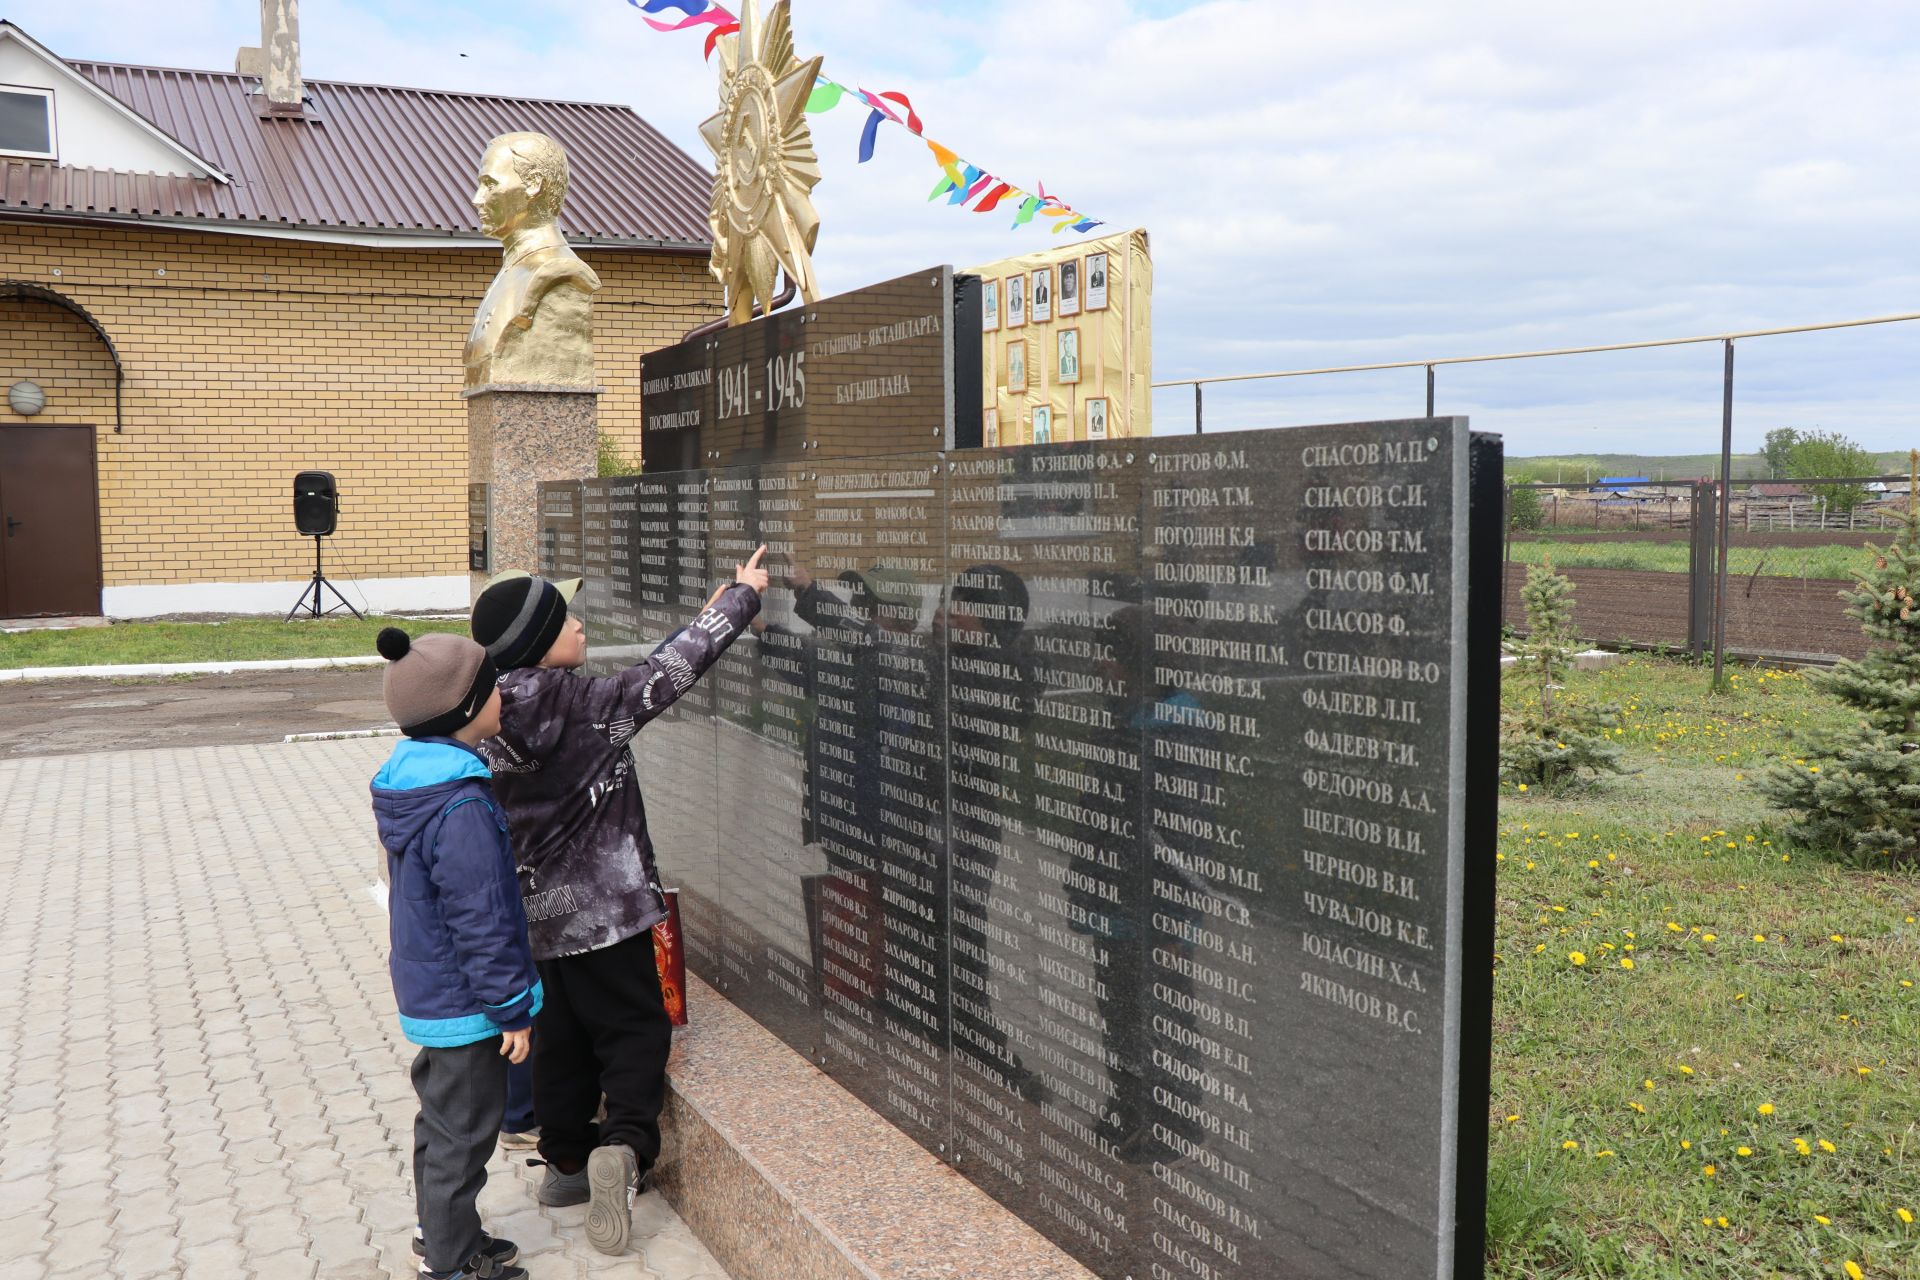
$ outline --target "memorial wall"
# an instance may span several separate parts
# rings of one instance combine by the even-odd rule
[[[1491,941],[1492,667],[1469,662],[1469,622],[1495,615],[1469,591],[1469,470],[1498,477],[1498,445],[1452,418],[1173,438],[791,462],[544,486],[544,572],[588,579],[579,602],[598,671],[643,659],[763,542],[773,583],[750,636],[633,742],[663,875],[682,891],[683,931],[695,971],[798,1052],[1104,1278],[1414,1277],[1479,1274]]]

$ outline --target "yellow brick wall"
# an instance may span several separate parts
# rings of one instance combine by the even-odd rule
[[[301,579],[312,570],[312,542],[296,535],[291,522],[291,479],[302,468],[333,471],[343,492],[340,531],[327,545],[329,574],[345,578],[451,575],[466,571],[466,431],[461,350],[474,311],[499,264],[497,250],[360,248],[186,231],[51,226],[0,222],[0,280],[28,281],[56,291],[85,307],[111,335],[125,365],[124,434],[114,434],[112,361],[83,321],[43,301],[0,301],[0,388],[30,378],[48,391],[42,422],[88,422],[98,427],[104,586]],[[601,425],[630,457],[640,455],[640,356],[719,314],[719,293],[701,257],[582,250],[603,282],[594,305]],[[0,402],[0,424],[22,421]]]

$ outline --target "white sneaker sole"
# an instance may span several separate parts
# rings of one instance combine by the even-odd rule
[[[616,1255],[626,1252],[631,1239],[634,1186],[638,1172],[637,1160],[630,1148],[622,1144],[595,1149],[589,1156],[587,1168],[590,1195],[586,1231],[589,1244],[603,1254]]]

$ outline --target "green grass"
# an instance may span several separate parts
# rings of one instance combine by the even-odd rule
[[[1530,565],[1551,561],[1557,570],[1578,567],[1625,569],[1685,574],[1688,568],[1689,548],[1685,541],[1631,541],[1587,542],[1554,539],[1516,540],[1511,545],[1511,560]],[[1860,545],[1833,544],[1765,547],[1729,547],[1729,573],[1735,577],[1758,576],[1827,579],[1851,581],[1870,564],[1870,554]],[[1884,537],[1890,542],[1895,532],[1888,530]]]
[[[1639,455],[1613,454],[1508,456],[1505,469],[1509,480],[1581,484],[1607,477],[1641,477],[1652,479],[1680,480],[1719,477],[1720,458],[1717,453],[1682,455]],[[1770,478],[1764,455],[1756,453],[1737,453],[1732,456],[1732,477],[1737,480]],[[1874,453],[1874,470],[1881,474],[1906,474],[1909,454],[1903,450]]]
[[[1712,695],[1706,672],[1646,657],[1572,679],[1574,692],[1620,702],[1631,774],[1564,795],[1502,794],[1491,1139],[1489,1274],[1501,1280],[1840,1277],[1852,1259],[1870,1280],[1920,1277],[1920,1226],[1899,1219],[1901,1207],[1920,1217],[1920,993],[1920,910],[1920,873],[1847,871],[1785,841],[1750,781],[1770,761],[1793,760],[1793,735],[1847,719],[1799,673],[1742,671],[1727,695]]]
[[[361,622],[350,618],[284,622],[278,619],[247,618],[217,623],[135,622],[59,631],[29,631],[0,635],[0,668],[83,666],[115,664],[227,661],[374,655],[374,638],[384,625],[400,625],[413,636],[432,631],[466,632],[465,619],[434,620],[370,617]]]

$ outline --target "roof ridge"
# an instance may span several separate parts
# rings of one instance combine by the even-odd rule
[[[326,80],[303,75],[303,83],[333,88],[364,89],[500,102],[527,103],[565,107],[596,107],[624,112],[645,120],[630,104],[493,93],[368,82]],[[92,68],[126,70],[176,75],[191,75],[243,81],[257,81],[260,77],[236,72],[71,58],[64,60],[77,70]]]

